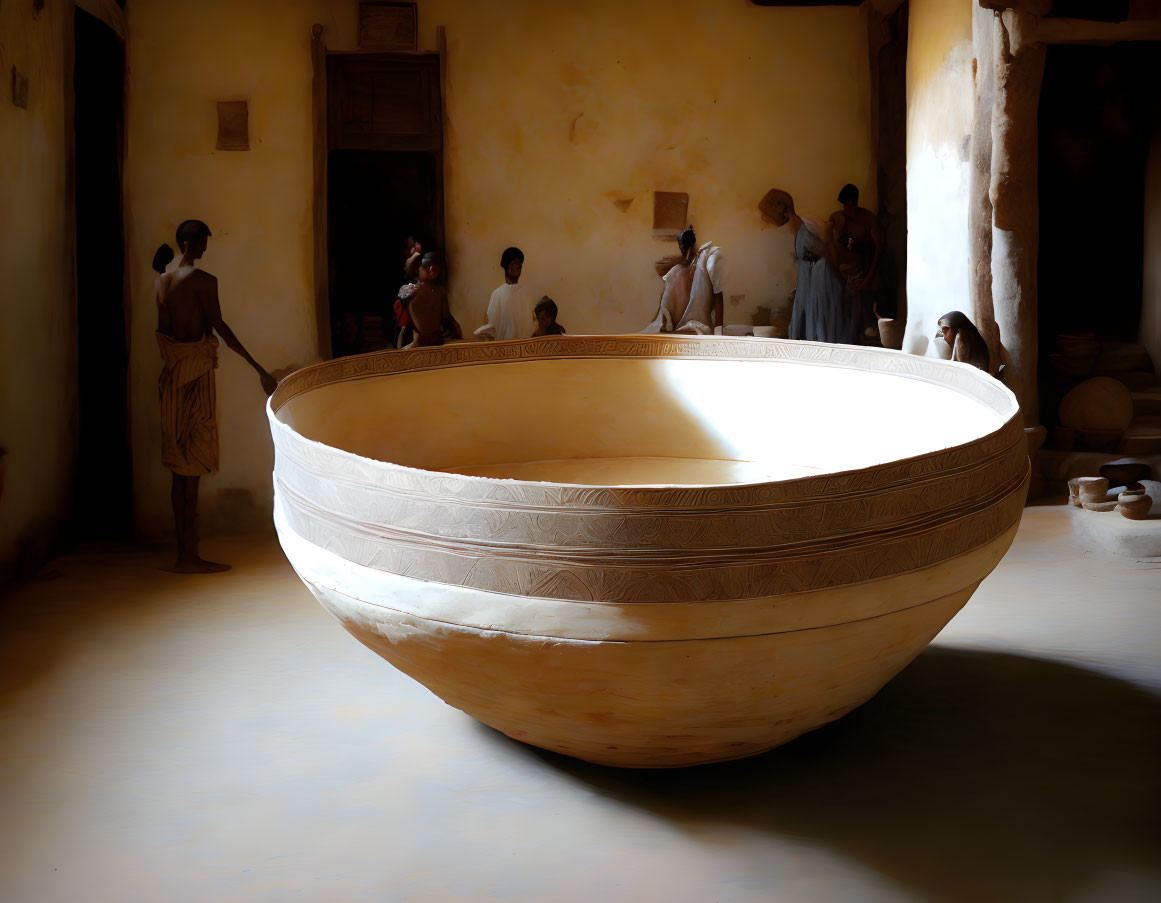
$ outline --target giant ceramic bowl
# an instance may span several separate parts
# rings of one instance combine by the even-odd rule
[[[360,641],[457,708],[519,740],[587,760],[621,766],[680,766],[753,755],[834,720],[866,701],[921,651],[961,607],[1009,548],[1021,514],[1029,471],[1016,399],[1000,384],[975,368],[886,350],[740,338],[637,336],[569,337],[452,346],[339,359],[302,370],[283,381],[268,407],[276,451],[276,523],[283,547],[300,576],[326,609]]]

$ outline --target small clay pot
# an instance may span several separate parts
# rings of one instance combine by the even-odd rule
[[[1116,498],[1108,499],[1109,482],[1107,478],[1101,477],[1083,477],[1075,479],[1080,506],[1087,510],[1100,511],[1106,511],[1113,510],[1118,503]]]
[[[1147,495],[1144,487],[1135,489],[1130,489],[1119,494],[1117,506],[1115,510],[1128,519],[1137,520],[1142,520],[1147,517],[1154,501]]]
[[[878,328],[881,344],[885,347],[901,351],[904,336],[905,322],[889,318],[878,318]]]

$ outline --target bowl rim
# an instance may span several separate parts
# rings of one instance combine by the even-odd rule
[[[279,432],[292,437],[292,441],[362,465],[381,475],[396,475],[413,490],[434,479],[445,489],[452,487],[509,487],[517,492],[558,490],[566,493],[633,495],[642,501],[682,495],[693,505],[715,503],[713,496],[733,492],[749,493],[766,488],[848,481],[858,475],[943,457],[954,461],[970,449],[989,442],[1009,447],[1008,433],[1023,432],[1019,401],[1000,381],[970,364],[921,356],[893,349],[778,339],[757,342],[748,337],[666,335],[575,335],[479,342],[463,342],[406,350],[391,349],[331,359],[301,368],[283,378],[265,406],[277,447]],[[1001,426],[968,441],[867,467],[767,481],[705,484],[586,484],[479,476],[420,468],[365,456],[304,436],[278,417],[278,412],[295,397],[338,383],[439,369],[573,358],[605,358],[770,361],[849,369],[857,366],[890,375],[932,383],[970,397],[1002,417]]]

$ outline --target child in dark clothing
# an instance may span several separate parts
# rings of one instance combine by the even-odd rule
[[[558,310],[556,303],[549,296],[543,296],[534,309],[534,316],[537,326],[531,337],[539,337],[565,334],[565,328],[556,322]]]

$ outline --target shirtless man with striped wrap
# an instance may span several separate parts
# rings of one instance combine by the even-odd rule
[[[217,471],[219,459],[214,370],[217,366],[218,335],[257,371],[264,392],[270,396],[278,382],[252,358],[222,318],[216,278],[194,265],[204,255],[211,232],[205,223],[188,219],[178,227],[176,238],[182,256],[176,268],[166,271],[163,263],[168,246],[159,249],[154,265],[160,272],[156,285],[158,312],[157,338],[162,358],[162,370],[159,380],[163,464],[173,472],[171,495],[179,551],[172,570],[181,573],[208,573],[229,570],[229,565],[208,561],[198,555],[197,508],[199,477]]]

